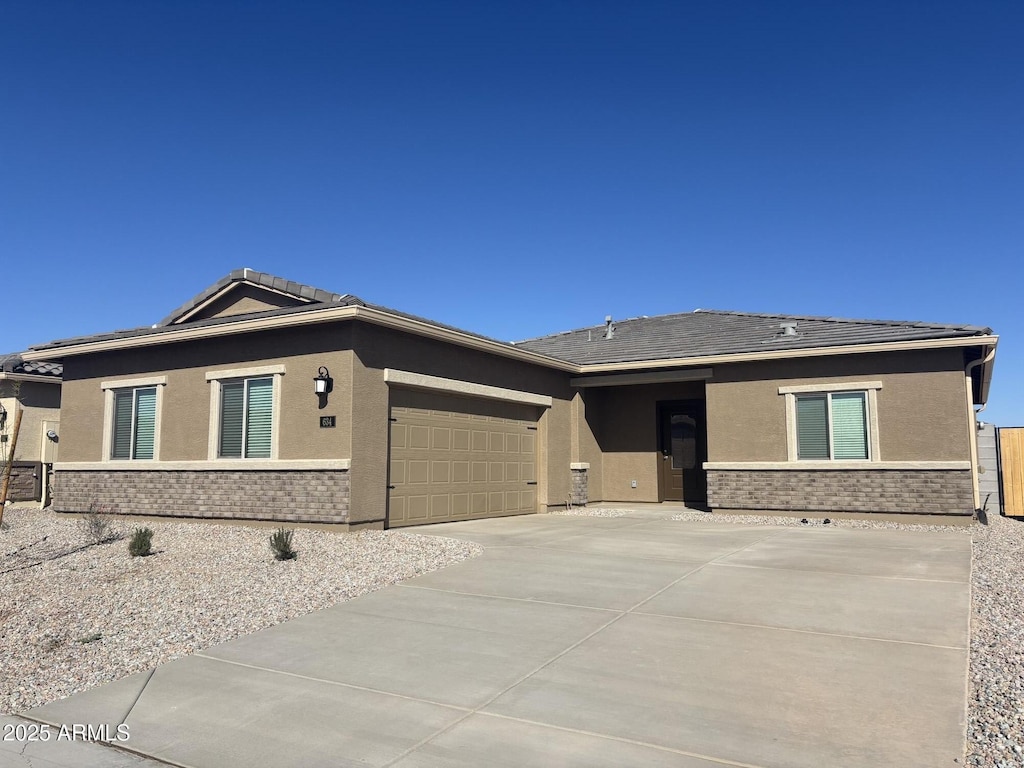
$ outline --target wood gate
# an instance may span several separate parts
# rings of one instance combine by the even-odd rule
[[[1005,516],[1024,517],[1024,427],[998,429],[1003,512]]]

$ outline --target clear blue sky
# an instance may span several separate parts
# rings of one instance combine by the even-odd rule
[[[1024,2],[599,2],[137,2],[4,1],[0,6],[0,269],[6,302],[0,352],[57,338],[149,324],[234,268],[248,266],[511,341],[628,316],[707,308],[988,325],[1002,336],[987,421],[1024,425],[1021,292],[1024,287]]]

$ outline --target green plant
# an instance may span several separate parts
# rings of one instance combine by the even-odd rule
[[[134,528],[128,547],[131,557],[143,556],[147,556],[151,554],[151,540],[154,532],[148,527]]]
[[[102,638],[102,634],[98,632],[95,632],[77,639],[76,642],[80,644],[88,644],[99,640]]]
[[[293,530],[289,529],[279,528],[269,539],[271,547],[277,560],[288,560],[297,558],[297,553],[292,547],[292,542]]]

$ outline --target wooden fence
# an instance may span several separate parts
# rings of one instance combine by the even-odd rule
[[[1024,517],[1024,427],[1000,428],[998,434],[1001,482],[1004,516]]]

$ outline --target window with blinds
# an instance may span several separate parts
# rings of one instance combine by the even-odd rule
[[[111,458],[116,460],[153,459],[156,439],[156,404],[157,394],[155,386],[115,391],[113,395],[113,431],[111,443]]]
[[[272,442],[273,378],[267,377],[225,382],[221,383],[221,400],[219,456],[225,458],[270,458]]]
[[[834,393],[803,395],[796,396],[797,436],[797,457],[801,460],[865,460],[869,458],[867,399],[865,392],[838,392]]]

